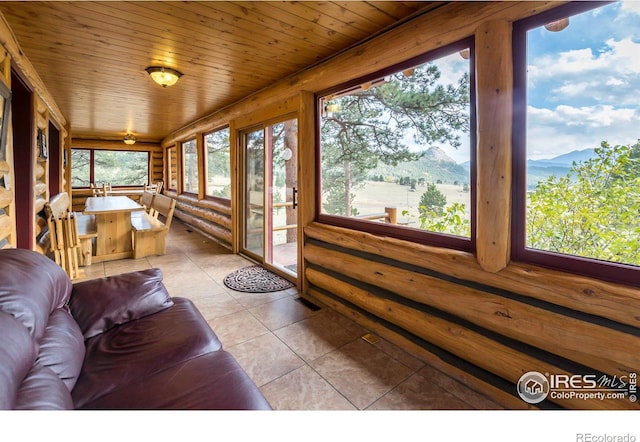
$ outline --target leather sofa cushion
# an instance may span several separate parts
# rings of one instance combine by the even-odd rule
[[[79,327],[69,312],[65,309],[58,309],[51,314],[43,337],[40,344],[38,355],[36,362],[51,369],[64,382],[67,387],[68,391],[72,390],[76,382],[82,366],[85,354],[84,340]]]
[[[74,409],[73,403],[70,392],[62,380],[49,368],[36,363],[22,383],[18,392],[15,408],[18,410],[70,410]]]
[[[31,368],[36,356],[36,351],[34,343],[28,329],[21,323],[10,315],[1,311],[0,313],[0,409],[5,410],[15,408],[18,390],[22,381],[25,377]]]
[[[84,409],[162,409],[185,410],[189,409],[210,410],[267,410],[272,408],[257,387],[233,357],[227,351],[217,351],[187,361],[147,377],[126,388],[122,388],[85,405]]]
[[[221,349],[221,344],[214,332],[192,302],[183,298],[173,298],[174,306],[162,311],[116,327],[85,341],[86,353],[83,369],[72,393],[75,405],[79,408],[117,389],[128,388],[161,371],[203,354]]]
[[[64,306],[69,298],[72,286],[71,282],[66,274],[59,265],[45,256],[33,251],[24,249],[2,249],[0,253],[0,310],[10,314],[25,325],[37,343],[42,337],[50,314],[55,310]]]
[[[114,327],[152,314],[172,306],[173,302],[162,281],[162,274],[160,269],[155,268],[80,282],[74,285],[69,305],[72,315],[79,325],[85,339],[89,339]]]

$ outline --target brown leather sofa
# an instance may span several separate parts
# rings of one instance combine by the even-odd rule
[[[6,249],[0,252],[0,409],[224,409],[229,410],[254,409],[270,409],[269,404],[253,382],[230,354],[222,349],[220,341],[191,301],[169,295],[162,282],[162,274],[158,268],[72,284],[62,269],[50,259],[36,252],[20,249]]]

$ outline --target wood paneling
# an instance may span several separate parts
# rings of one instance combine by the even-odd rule
[[[119,139],[129,130],[140,140],[159,141],[171,132],[212,112],[229,105],[307,67],[342,51],[406,18],[439,6],[439,2],[122,2],[41,2],[0,2],[0,10],[16,36],[20,47],[33,65],[65,117],[70,121],[74,136],[85,138]],[[185,74],[175,86],[164,89],[152,82],[144,70],[149,65],[167,65]]]

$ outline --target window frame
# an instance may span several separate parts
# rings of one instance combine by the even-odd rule
[[[193,137],[180,142],[181,163],[181,172],[180,176],[181,180],[181,185],[182,193],[192,195],[199,196],[200,186],[200,180],[199,165],[201,160],[199,152],[197,137]],[[195,146],[195,153],[196,157],[195,159],[196,175],[197,173],[196,180],[197,188],[195,192],[187,190],[186,181],[186,173],[187,169],[186,165],[185,144],[193,142]]]
[[[176,144],[166,147],[166,159],[167,163],[166,172],[166,189],[177,192],[179,184],[180,171],[179,170],[179,154],[178,149]],[[172,173],[174,173],[172,165],[171,152],[175,152],[176,159],[175,164],[175,188],[172,184]]]
[[[527,147],[527,63],[528,57],[527,32],[556,20],[594,10],[612,2],[597,1],[599,2],[580,2],[564,5],[514,23],[512,39],[513,51],[514,94],[512,130],[512,174],[513,178],[512,193],[511,260],[533,264],[554,270],[564,271],[579,275],[640,287],[640,267],[590,258],[530,248],[526,247],[526,219],[527,199],[526,195]]]
[[[370,233],[376,235],[382,235],[426,245],[452,249],[474,253],[476,248],[476,188],[477,184],[476,161],[477,128],[476,109],[475,64],[475,38],[471,36],[380,70],[320,91],[315,94],[316,111],[315,127],[316,147],[316,221],[325,224]],[[398,225],[394,225],[350,217],[322,213],[322,163],[321,128],[322,98],[328,95],[339,93],[355,89],[364,83],[371,82],[381,78],[446,56],[467,48],[469,49],[470,115],[469,146],[470,152],[470,214],[471,232],[470,237],[463,237],[445,233],[435,232]]]
[[[147,150],[125,149],[116,149],[104,148],[86,147],[71,147],[71,155],[74,150],[84,150],[89,151],[90,160],[89,169],[89,183],[95,183],[95,151],[116,152],[126,152],[145,153],[147,156],[147,182],[142,184],[122,185],[123,184],[116,185],[112,185],[113,188],[119,188],[142,187],[146,184],[148,184],[152,174],[151,159],[151,151]],[[71,184],[73,181],[73,164],[71,164],[70,173],[71,173],[70,178]],[[90,186],[74,187],[71,188],[81,190],[86,189],[90,189]]]
[[[204,177],[204,181],[205,185],[204,194],[205,199],[222,202],[228,204],[231,200],[231,196],[228,198],[217,196],[207,194],[208,177],[208,152],[206,142],[206,137],[217,132],[225,130],[229,131],[229,163],[230,181],[233,186],[233,177],[231,173],[231,165],[232,155],[231,142],[232,144],[231,135],[231,129],[229,125],[224,125],[226,126],[219,127],[213,130],[205,132],[203,135],[203,145]]]

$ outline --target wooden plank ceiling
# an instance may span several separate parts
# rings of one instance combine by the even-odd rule
[[[70,125],[74,138],[120,139],[129,130],[140,140],[159,141],[172,131],[228,105],[373,36],[411,17],[438,7],[442,3],[402,1],[284,2],[229,2],[215,1],[193,2],[123,2],[117,1],[95,2],[81,1],[41,2],[37,1],[7,2],[1,1],[0,11],[15,34],[20,46],[37,71]],[[175,86],[163,88],[152,82],[144,70],[150,65],[165,65],[185,74]]]

